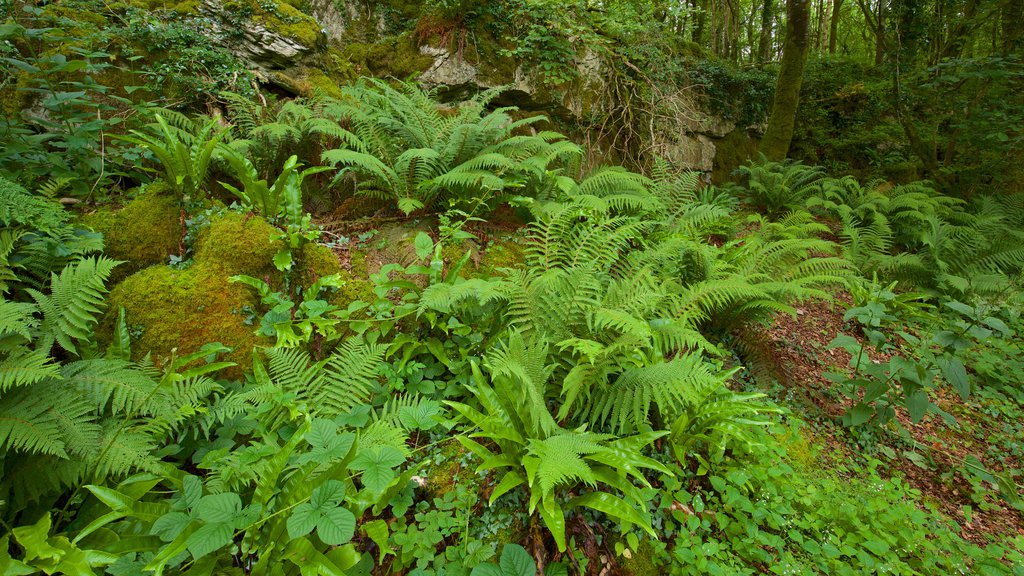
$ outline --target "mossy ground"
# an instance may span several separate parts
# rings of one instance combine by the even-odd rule
[[[103,208],[83,217],[81,221],[83,225],[103,234],[106,254],[113,258],[127,262],[117,269],[122,276],[156,264],[166,263],[171,255],[179,252],[182,235],[180,206],[177,201],[162,184],[156,183],[149,186],[133,199],[121,208]]]

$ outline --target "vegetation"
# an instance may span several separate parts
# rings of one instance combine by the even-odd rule
[[[593,2],[581,1],[189,2],[62,0],[0,3],[0,410],[0,567],[5,574],[148,574],[568,576],[679,574],[1024,574],[1024,388],[1024,196],[1020,171],[1024,34],[1019,1],[792,0]]]

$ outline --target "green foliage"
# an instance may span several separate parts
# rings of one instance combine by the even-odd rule
[[[164,181],[168,184],[178,197],[184,200],[192,199],[197,200],[205,196],[204,188],[212,159],[218,145],[225,135],[228,128],[217,129],[217,120],[213,119],[198,128],[195,134],[189,134],[170,125],[159,113],[154,116],[156,123],[151,132],[130,131],[133,136],[119,136],[119,139],[135,144],[148,150],[156,159],[162,168]]]
[[[345,140],[346,148],[324,151],[323,161],[341,168],[334,181],[340,182],[350,174],[356,175],[356,189],[359,193],[394,201],[403,213],[440,207],[465,205],[475,198],[483,198],[492,207],[517,195],[535,195],[549,178],[549,172],[579,156],[579,148],[552,131],[527,135],[515,133],[543,120],[539,115],[513,121],[510,108],[500,108],[484,115],[485,106],[498,94],[497,89],[483,92],[457,110],[448,112],[439,107],[428,94],[408,83],[396,89],[381,81],[367,80],[344,90],[344,99],[336,105],[336,114],[351,122],[352,132]]]
[[[220,183],[241,201],[243,208],[259,213],[272,222],[283,216],[290,226],[297,215],[301,223],[302,197],[302,184],[306,177],[329,169],[324,167],[308,168],[299,172],[297,157],[293,155],[286,160],[279,174],[271,185],[264,179],[259,179],[255,168],[248,159],[234,151],[230,151],[225,156],[232,168],[235,176],[243,186],[241,190],[225,183]]]
[[[29,186],[49,186],[53,192],[68,188],[68,194],[81,198],[92,196],[112,184],[117,176],[128,173],[138,154],[104,143],[105,135],[116,128],[120,122],[115,105],[123,105],[128,102],[97,79],[111,67],[109,53],[80,43],[73,32],[46,25],[42,19],[43,9],[27,6],[26,23],[40,26],[29,28],[11,21],[0,26],[0,41],[15,49],[0,60],[0,69],[7,78],[22,78],[13,88],[36,106],[32,109],[6,110],[0,125],[0,172]],[[129,166],[118,166],[122,161]]]
[[[658,462],[639,454],[639,450],[665,433],[650,433],[619,439],[610,435],[560,428],[546,409],[543,386],[550,368],[536,362],[511,364],[504,356],[507,351],[498,349],[488,358],[491,384],[486,381],[482,372],[474,368],[476,385],[472,391],[484,412],[460,403],[447,403],[480,430],[470,436],[486,439],[497,447],[496,452],[467,437],[459,437],[460,442],[482,460],[479,470],[498,470],[504,473],[491,494],[491,502],[513,489],[525,485],[529,488],[529,513],[538,511],[560,550],[565,550],[565,513],[577,507],[588,507],[606,514],[627,526],[635,524],[650,530],[650,522],[638,508],[643,504],[636,487],[625,478],[629,476],[647,485],[641,469],[667,470]],[[521,337],[512,336],[508,347],[526,346]],[[599,487],[599,483],[623,493],[627,500]],[[578,491],[591,489],[573,498],[562,496],[564,491]],[[526,394],[526,403],[520,399],[520,394]]]
[[[793,162],[771,162],[762,156],[759,162],[754,162],[737,170],[743,184],[743,191],[755,209],[770,216],[775,216],[802,207],[814,190],[816,183],[825,176],[822,168],[807,166]]]

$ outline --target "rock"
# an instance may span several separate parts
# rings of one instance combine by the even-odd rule
[[[295,65],[297,61],[312,53],[316,46],[317,38],[322,32],[320,24],[313,18],[284,3],[259,3],[252,0],[203,0],[198,12],[210,17],[220,42],[242,60],[248,63],[254,68],[265,71],[290,67]],[[252,13],[251,18],[227,18],[231,14],[243,8]]]
[[[490,84],[479,79],[479,69],[463,60],[453,56],[447,48],[428,46],[420,46],[420,53],[434,58],[433,65],[419,77],[419,82],[427,87],[442,87],[450,91],[460,91],[469,87],[474,90],[490,88]]]

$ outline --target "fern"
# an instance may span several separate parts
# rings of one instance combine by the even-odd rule
[[[484,114],[484,103],[495,96],[496,90],[480,94],[453,114],[446,114],[430,95],[411,84],[402,84],[396,88],[380,80],[364,79],[354,86],[344,89],[344,98],[324,106],[324,113],[350,126],[351,130],[335,131],[343,147],[325,151],[322,160],[339,168],[335,184],[354,176],[358,193],[395,201],[404,212],[466,203],[480,198],[493,207],[513,193],[536,194],[548,179],[551,167],[569,162],[579,154],[579,149],[565,142],[563,137],[549,133],[535,134],[514,134],[543,119],[537,116],[514,121],[505,107]]]
[[[101,312],[106,290],[105,282],[118,262],[104,257],[84,259],[74,265],[66,267],[59,274],[53,274],[51,280],[51,294],[44,294],[36,290],[28,290],[43,314],[41,348],[48,349],[54,342],[70,353],[77,354],[76,342],[88,342],[91,338],[92,330],[96,322],[96,315]]]

